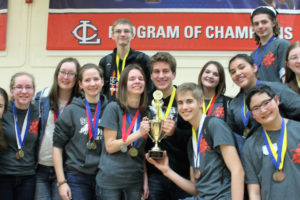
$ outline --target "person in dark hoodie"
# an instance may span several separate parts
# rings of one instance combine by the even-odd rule
[[[100,129],[99,124],[104,108],[107,102],[106,97],[100,94],[103,86],[103,72],[97,65],[91,64],[85,64],[80,70],[78,75],[79,83],[78,81],[79,86],[83,91],[85,98],[73,98],[71,104],[66,107],[64,111],[56,122],[53,137],[53,156],[54,166],[57,178],[59,194],[63,200],[72,199],[91,200],[96,198],[96,192],[95,178],[100,157],[101,149],[101,145],[103,137],[103,131]]]

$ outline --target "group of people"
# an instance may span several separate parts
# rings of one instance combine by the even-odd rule
[[[158,52],[149,58],[146,54],[130,49],[130,42],[134,37],[132,23],[127,19],[118,19],[112,26],[112,37],[116,44],[114,51],[100,60],[99,66],[91,63],[81,66],[75,58],[66,58],[60,61],[55,70],[52,86],[35,93],[35,79],[30,73],[20,72],[12,75],[10,85],[10,101],[4,89],[0,88],[0,191],[1,199],[43,199],[132,200],[149,199],[154,200],[199,199],[297,199],[300,174],[300,137],[296,134],[300,127],[300,41],[292,44],[278,37],[279,29],[276,10],[270,7],[260,7],[251,12],[251,21],[259,47],[251,55],[237,54],[229,62],[228,69],[233,82],[240,87],[239,93],[233,98],[224,95],[226,89],[224,67],[217,61],[208,61],[199,72],[198,83],[183,83],[177,87],[173,82],[176,77],[176,59],[169,52]],[[164,150],[162,159],[153,158],[148,152],[155,145],[148,135],[152,130],[149,121],[156,117],[162,121],[161,132],[166,136],[158,145]],[[162,103],[159,108],[151,103],[158,98],[153,93],[160,89]]]

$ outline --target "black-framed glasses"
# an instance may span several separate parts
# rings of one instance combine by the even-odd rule
[[[265,109],[269,107],[270,103],[273,99],[275,97],[272,97],[263,101],[262,102],[260,105],[253,106],[250,110],[253,114],[257,114],[261,112],[261,109]]]
[[[67,76],[69,78],[74,78],[76,75],[76,73],[72,72],[59,71],[59,74],[63,76]]]

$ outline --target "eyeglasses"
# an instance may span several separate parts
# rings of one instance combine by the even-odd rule
[[[270,103],[274,97],[272,97],[270,98],[265,100],[259,105],[255,106],[250,109],[253,114],[259,114],[261,110],[261,109],[265,109],[269,107]]]
[[[126,35],[127,34],[132,32],[128,29],[122,29],[124,30],[120,29],[116,29],[114,32],[114,33],[119,34],[121,34],[123,31]]]
[[[300,57],[296,56],[292,56],[288,59],[291,61],[295,61],[299,60]]]
[[[59,74],[62,76],[67,76],[69,78],[74,78],[76,75],[76,73],[72,72],[59,71]]]
[[[25,91],[32,91],[33,89],[33,87],[31,86],[26,86],[24,87],[20,86],[16,86],[12,88],[14,89],[18,92],[24,91],[22,90],[25,89]]]

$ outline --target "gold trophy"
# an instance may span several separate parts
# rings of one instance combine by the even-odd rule
[[[154,100],[153,98],[152,105],[152,106],[156,108],[157,112],[155,117],[151,120],[150,121],[151,132],[149,132],[149,136],[151,140],[155,143],[154,147],[150,150],[148,152],[150,157],[154,159],[162,159],[163,157],[163,152],[159,146],[158,147],[158,143],[165,137],[165,134],[161,131],[162,127],[164,121],[159,118],[159,113],[161,110],[162,105],[163,107],[163,103],[162,99],[163,95],[162,91],[158,90],[156,90],[153,94]]]

